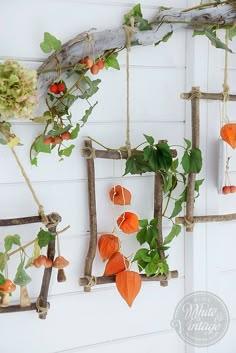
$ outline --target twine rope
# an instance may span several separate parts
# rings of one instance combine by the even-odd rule
[[[48,302],[47,305],[46,307],[42,307],[40,304],[40,300],[43,298],[39,297],[38,296],[36,303],[37,312],[44,314],[45,313],[47,314],[49,307]]]
[[[130,69],[130,57],[131,39],[134,32],[134,18],[132,17],[130,18],[131,26],[132,27],[130,27],[126,25],[123,26],[125,32],[126,38],[126,117],[126,146],[129,158],[131,156],[131,152],[130,131]]]
[[[191,94],[188,99],[189,100],[196,99],[200,99],[202,95],[198,87],[193,87],[191,93]]]
[[[90,288],[91,288],[91,287],[96,285],[97,282],[97,278],[94,276],[83,276],[87,279],[88,283],[84,286]]]
[[[224,74],[223,89],[222,95],[223,95],[222,115],[221,122],[221,126],[223,126],[223,124],[228,122],[227,109],[227,103],[229,99],[229,94],[228,75],[228,50],[225,49],[224,66]],[[225,44],[228,48],[228,43],[229,39],[228,36],[228,30],[226,30],[225,35]]]

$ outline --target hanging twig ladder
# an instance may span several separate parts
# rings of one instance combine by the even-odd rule
[[[184,224],[186,227],[186,231],[193,231],[194,223],[217,222],[228,221],[236,220],[236,213],[230,214],[220,215],[216,215],[198,216],[194,217],[194,198],[195,180],[195,176],[192,172],[189,176],[187,190],[186,215],[185,217],[176,217],[176,224]],[[181,96],[182,99],[191,99],[192,113],[192,147],[199,147],[200,116],[200,99],[211,100],[215,100],[224,101],[224,93],[205,93],[200,91],[199,87],[193,87],[191,93],[182,93]],[[229,94],[226,100],[232,101],[236,101],[236,95]]]
[[[97,246],[97,228],[96,205],[95,176],[94,158],[111,159],[127,159],[128,155],[127,151],[103,150],[96,150],[94,149],[90,140],[85,140],[85,146],[82,150],[82,156],[86,158],[87,162],[88,182],[89,206],[90,230],[90,237],[88,253],[85,260],[84,277],[80,278],[79,284],[84,287],[84,291],[87,292],[91,291],[91,286],[110,283],[115,283],[115,276],[106,276],[94,277],[92,273],[92,268]],[[155,176],[155,183],[154,190],[155,188],[154,205],[154,217],[158,217],[158,245],[163,245],[162,230],[162,180],[158,172]],[[147,277],[145,274],[141,275],[143,281],[160,281],[161,286],[167,286],[169,279],[178,278],[178,271],[174,270],[169,272],[168,275],[160,275],[151,277]],[[176,156],[176,151],[173,150],[171,155]],[[161,256],[165,257],[164,251],[162,251]]]
[[[48,309],[49,309],[48,297],[48,293],[52,271],[52,267],[48,268],[45,268],[43,277],[39,296],[36,302],[30,304],[26,306],[21,306],[21,304],[17,305],[12,305],[5,307],[0,307],[0,313],[6,313],[26,311],[33,310],[37,311],[40,319],[46,319]],[[41,216],[33,216],[31,217],[26,217],[10,219],[4,219],[0,220],[0,227],[2,227],[29,224],[34,223],[38,223],[42,222]],[[56,236],[57,232],[57,225],[61,222],[61,218],[59,214],[55,213],[52,213],[47,216],[49,222],[46,226],[52,235]],[[47,252],[47,257],[53,261],[55,253],[55,240],[49,241]],[[25,247],[23,245],[22,249]]]

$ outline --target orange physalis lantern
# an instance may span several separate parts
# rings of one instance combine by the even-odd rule
[[[141,288],[142,280],[140,275],[136,272],[127,270],[128,271],[123,271],[117,274],[116,277],[116,286],[120,294],[130,307],[132,306],[134,300],[139,292]]]
[[[129,265],[129,262],[126,257],[119,252],[115,253],[115,255],[114,253],[108,261],[105,268],[104,275],[107,276],[113,275],[118,273],[127,269]]]
[[[227,143],[234,149],[236,148],[236,123],[227,123],[221,127],[220,134],[221,138]]]
[[[104,261],[110,258],[113,254],[118,252],[120,248],[120,242],[118,237],[112,234],[105,234],[101,235],[98,241],[98,249],[101,256],[103,260]]]
[[[122,205],[120,206],[126,205],[130,205],[131,201],[131,194],[128,189],[127,189],[120,185],[116,185],[110,190],[109,195],[112,202],[116,205]]]
[[[118,227],[124,232],[124,233],[129,234],[136,232],[139,230],[139,221],[138,217],[135,213],[129,212],[124,212],[117,220]]]

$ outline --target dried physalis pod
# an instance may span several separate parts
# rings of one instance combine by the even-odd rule
[[[117,224],[118,226],[122,231],[123,232],[127,234],[131,234],[138,231],[139,229],[139,221],[138,217],[135,213],[129,212],[124,212],[124,213],[120,215],[120,216],[117,220]]]
[[[118,237],[113,234],[103,234],[99,237],[98,244],[98,249],[101,256],[103,260],[104,261],[108,259],[115,253],[117,253],[120,249],[120,241]]]
[[[122,254],[120,252],[116,252],[118,253],[113,254],[109,260],[108,261],[105,268],[104,275],[107,276],[113,275],[125,270],[129,267],[129,262],[127,258]]]
[[[109,191],[109,195],[112,202],[116,205],[122,205],[120,206],[126,205],[130,205],[131,201],[131,194],[129,190],[120,185],[116,185]]]
[[[130,307],[132,306],[134,300],[139,292],[141,288],[142,280],[140,275],[136,272],[127,270],[128,271],[123,271],[117,274],[116,279],[116,286],[120,294]]]

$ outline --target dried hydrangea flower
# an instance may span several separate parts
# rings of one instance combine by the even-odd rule
[[[18,62],[8,60],[3,63],[0,63],[0,117],[5,119],[14,117],[17,118],[31,118],[33,108],[37,105],[37,72],[34,70],[30,70],[21,66]]]

